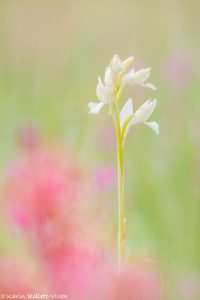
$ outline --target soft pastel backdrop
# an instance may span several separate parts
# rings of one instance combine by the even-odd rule
[[[20,150],[17,140],[20,130],[27,127],[36,128],[45,143],[68,149],[85,164],[92,175],[96,173],[96,184],[101,186],[99,193],[94,193],[95,202],[107,209],[106,224],[110,223],[108,232],[102,228],[101,236],[111,240],[117,229],[116,190],[116,181],[113,173],[116,169],[116,155],[114,131],[111,119],[104,108],[97,117],[88,114],[87,103],[96,99],[95,89],[98,75],[103,75],[105,67],[114,53],[118,53],[123,59],[134,54],[136,67],[152,67],[151,81],[158,87],[157,91],[153,92],[134,87],[128,91],[137,107],[149,97],[157,97],[158,105],[152,119],[160,123],[160,133],[158,137],[145,127],[139,126],[132,129],[127,141],[126,154],[126,199],[128,250],[128,255],[138,257],[153,257],[166,274],[166,285],[171,286],[168,299],[197,299],[197,284],[200,274],[200,161],[200,55],[200,20],[199,16],[200,2],[196,0],[186,1],[133,0],[117,1],[92,1],[86,0],[70,1],[23,1],[0,1],[0,146],[1,180],[4,181],[5,173],[10,160]],[[8,251],[13,244],[2,224],[0,235],[0,254]],[[21,247],[16,240],[14,250],[20,252]]]

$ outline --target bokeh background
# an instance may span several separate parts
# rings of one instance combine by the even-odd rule
[[[136,257],[144,256],[153,257],[165,275],[164,283],[168,294],[167,299],[199,299],[200,271],[200,107],[200,35],[199,0],[190,0],[162,1],[156,0],[92,1],[86,0],[70,1],[36,1],[0,1],[0,165],[1,181],[4,181],[7,167],[11,159],[20,152],[19,135],[21,131],[30,128],[40,136],[44,144],[69,149],[87,168],[92,177],[107,176],[105,187],[93,194],[95,203],[108,212],[103,217],[107,228],[102,227],[101,236],[111,240],[117,229],[116,184],[115,178],[116,164],[115,136],[112,121],[105,109],[97,116],[89,115],[87,103],[96,99],[95,91],[98,75],[103,75],[106,66],[113,55],[117,53],[123,58],[134,55],[136,68],[152,66],[151,81],[159,88],[154,92],[134,87],[128,90],[127,97],[131,95],[136,107],[152,96],[158,99],[158,105],[152,119],[160,123],[160,136],[156,136],[146,127],[138,126],[132,129],[127,141],[126,154],[126,178],[127,246],[128,255]],[[10,237],[2,219],[0,235],[0,255],[10,252],[20,253],[24,247],[18,238]]]

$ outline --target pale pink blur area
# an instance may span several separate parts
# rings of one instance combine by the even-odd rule
[[[20,148],[24,150],[29,152],[33,151],[38,150],[42,141],[41,133],[40,133],[39,129],[38,129],[32,125],[28,124],[29,125],[20,126],[22,127],[18,129],[16,133],[17,141],[18,144]]]
[[[8,293],[16,292],[21,293],[39,292],[52,293],[66,293],[71,300],[94,299],[115,300],[119,299],[134,300],[160,300],[160,280],[158,270],[148,264],[142,265],[134,263],[122,264],[120,273],[119,271],[116,257],[110,252],[97,242],[95,244],[95,236],[88,237],[87,220],[82,224],[82,211],[78,207],[83,207],[86,194],[83,191],[88,179],[79,164],[73,160],[73,156],[63,156],[57,152],[47,151],[44,147],[33,152],[28,148],[24,154],[11,162],[8,171],[8,177],[5,183],[4,204],[5,215],[11,231],[16,230],[16,226],[20,229],[16,234],[26,242],[30,253],[30,266],[24,267],[16,261],[8,263],[6,261],[9,257],[2,258],[1,272],[8,269],[8,275],[0,280],[1,292]],[[99,188],[104,188],[113,183],[114,173],[112,168],[103,168],[98,171]]]
[[[177,286],[177,291],[181,299],[186,300],[200,299],[200,278],[198,275],[194,274],[193,274],[191,275],[182,276],[182,277],[178,279]]]
[[[188,87],[193,76],[194,68],[191,54],[181,49],[172,51],[167,55],[164,67],[164,71],[166,78],[167,82],[170,83],[171,88],[172,88],[179,91]]]
[[[106,124],[107,126],[102,128],[102,127],[98,129],[97,135],[98,137],[98,142],[100,150],[106,152],[104,153],[114,152],[116,145],[115,133],[114,128],[111,124]]]
[[[0,280],[0,292],[3,294],[19,294],[17,293],[25,294],[32,293],[36,291],[41,291],[41,287],[40,276],[36,275],[32,270],[28,270],[31,268],[24,266],[22,268],[22,260],[18,262],[10,257],[6,258],[1,258],[0,267],[0,271],[1,275]]]
[[[111,188],[116,186],[116,168],[115,168],[111,166],[100,166],[102,167],[98,167],[95,172],[95,183],[97,187],[101,190],[102,189]]]

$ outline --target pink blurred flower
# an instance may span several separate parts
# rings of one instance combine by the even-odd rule
[[[109,285],[107,288],[107,296],[102,299],[107,300],[160,300],[160,284],[158,274],[153,269],[146,267],[142,266],[129,264],[124,264],[126,265],[122,265],[121,271],[119,273],[116,268]]]
[[[7,187],[7,203],[9,214],[17,225],[25,231],[30,240],[40,251],[45,252],[51,248],[55,248],[65,241],[74,236],[74,222],[74,209],[78,201],[77,200],[81,193],[84,181],[80,167],[72,161],[64,163],[64,158],[44,151],[37,151],[31,155],[25,156],[17,160],[11,167]]]
[[[53,274],[51,284],[53,291],[68,293],[70,299],[75,300],[89,299],[102,300],[160,300],[160,284],[158,274],[152,269],[143,266],[127,264],[122,266],[120,273],[116,263],[104,255],[98,250],[92,250],[92,248],[69,247],[68,249],[65,249],[65,254],[60,261],[58,260],[55,265],[51,265],[52,270],[47,274]]]
[[[43,151],[39,151],[27,156],[21,158],[11,167],[7,191],[8,210],[13,222],[21,228],[34,252],[39,260],[45,278],[44,280],[53,292],[57,291],[64,292],[72,296],[70,299],[82,299],[82,296],[93,293],[93,289],[91,285],[95,287],[95,291],[99,287],[99,283],[95,283],[103,280],[99,277],[104,263],[97,250],[91,250],[95,247],[84,242],[84,228],[79,223],[80,215],[78,215],[79,195],[83,199],[82,189],[84,185],[84,181],[81,168],[71,160],[67,163],[63,163],[64,159]]]
[[[14,223],[18,224],[19,227],[23,229],[24,229],[28,228],[30,224],[29,223],[29,219],[28,219],[26,214],[23,209],[17,208],[13,208],[11,212],[11,217],[14,222]]]
[[[69,295],[69,299],[80,300],[89,298],[90,299],[105,299],[103,298],[98,298],[104,290],[106,284],[107,284],[106,280],[110,272],[105,257],[101,251],[96,249],[92,247],[80,245],[69,245],[64,248],[62,254],[60,251],[59,255],[55,256],[53,261],[52,259],[48,261],[47,271],[49,283],[51,290],[55,292],[66,293]]]
[[[154,272],[150,269],[134,265],[123,265],[120,274],[116,263],[111,256],[95,244],[94,239],[89,238],[85,239],[85,229],[80,222],[82,212],[79,209],[79,200],[84,200],[85,194],[83,194],[84,180],[82,173],[82,169],[70,159],[65,163],[66,157],[51,154],[45,151],[36,151],[21,158],[11,167],[6,193],[6,199],[8,203],[8,209],[13,223],[16,223],[22,230],[31,248],[35,250],[35,258],[40,265],[42,275],[38,274],[38,278],[42,278],[40,284],[43,290],[47,291],[66,293],[70,300],[92,299],[99,300],[159,300],[159,282]],[[102,167],[99,171],[98,180],[99,187],[104,187],[114,183],[114,170]],[[5,285],[10,280],[6,277]],[[13,286],[19,285],[14,281]],[[32,288],[28,286],[28,290]]]
[[[41,142],[41,137],[39,131],[34,127],[30,125],[26,126],[25,126],[19,129],[17,133],[17,139],[20,147],[25,150],[27,151],[31,151],[38,150],[39,147]]]
[[[115,171],[114,167],[108,166],[99,167],[96,171],[95,178],[95,180],[96,186],[101,189],[102,188],[107,188],[115,185],[116,181],[116,178]]]

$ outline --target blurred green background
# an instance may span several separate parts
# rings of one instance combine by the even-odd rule
[[[96,99],[96,91],[97,75],[103,75],[106,66],[113,55],[118,54],[124,59],[129,56],[134,55],[136,68],[152,66],[151,80],[159,89],[155,92],[132,87],[128,92],[127,97],[131,95],[137,107],[149,97],[157,97],[158,105],[152,119],[160,123],[160,136],[156,136],[146,127],[139,126],[132,129],[127,141],[126,154],[126,202],[128,237],[128,254],[149,252],[156,258],[173,280],[174,276],[191,281],[199,276],[200,268],[200,150],[200,39],[199,31],[200,25],[200,2],[196,0],[187,1],[181,0],[157,1],[134,0],[114,1],[65,0],[55,1],[6,1],[0,0],[0,148],[1,178],[8,160],[17,152],[16,133],[18,129],[29,124],[39,129],[45,140],[66,145],[81,159],[91,167],[102,165],[115,165],[116,156],[115,144],[107,143],[113,135],[112,121],[107,114],[106,109],[96,117],[89,115],[87,103]],[[109,191],[104,193],[102,202],[111,200],[115,204],[116,194]],[[176,299],[176,289],[172,288],[168,299]],[[111,219],[115,212],[114,208],[109,211]]]

